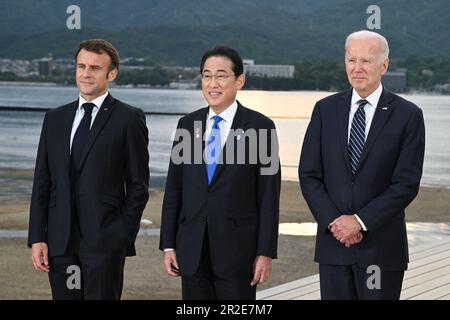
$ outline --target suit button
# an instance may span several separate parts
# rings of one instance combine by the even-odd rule
[[[205,222],[207,221],[207,217],[205,216],[206,217],[202,217],[202,221]]]

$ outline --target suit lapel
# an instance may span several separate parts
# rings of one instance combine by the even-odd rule
[[[78,99],[77,101],[72,102],[69,106],[65,112],[64,123],[64,130],[62,134],[62,150],[61,155],[62,153],[64,169],[69,173],[70,155],[71,151],[70,150],[70,144],[71,134],[73,123],[78,106]]]
[[[195,153],[195,147],[194,147],[196,139],[201,139],[202,143],[201,165],[196,165],[193,167],[197,168],[199,175],[204,183],[207,185],[208,183],[207,179],[206,168],[204,159],[204,155],[206,143],[205,139],[209,138],[204,136],[206,129],[206,118],[208,113],[209,107],[207,107],[202,110],[194,120],[193,144],[193,149]],[[193,163],[195,163],[195,155],[193,155]]]
[[[395,106],[389,104],[392,102],[393,98],[391,94],[383,89],[382,95],[381,95],[375,112],[365,144],[359,161],[358,168],[355,174],[359,171],[368,155],[369,152],[374,143],[389,117]]]
[[[81,171],[85,160],[95,141],[98,135],[101,131],[114,110],[113,106],[114,104],[114,98],[109,94],[108,94],[98,112],[95,119],[90,131],[88,138],[84,147],[80,165],[80,171]]]
[[[245,131],[248,120],[248,114],[246,109],[237,101],[238,106],[228,136],[221,153],[221,162],[217,166],[212,179],[211,185],[217,180],[222,173],[225,168],[227,156],[226,151],[227,145],[231,143],[235,145],[236,136],[232,133],[238,129],[242,129]],[[236,154],[237,150],[236,145],[233,147],[235,153],[233,159],[236,159]]]
[[[348,151],[348,137],[349,115],[351,105],[352,89],[351,89],[343,93],[342,98],[340,105],[336,108],[337,116],[337,120],[339,124],[339,131],[341,146],[343,153],[344,161],[350,173],[351,172],[351,168],[349,160]]]

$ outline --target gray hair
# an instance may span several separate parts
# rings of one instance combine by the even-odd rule
[[[366,30],[362,30],[354,32],[347,36],[345,43],[345,51],[347,52],[349,42],[352,40],[363,39],[378,39],[379,41],[380,57],[381,61],[383,61],[389,57],[389,47],[387,39],[383,36],[378,33]]]

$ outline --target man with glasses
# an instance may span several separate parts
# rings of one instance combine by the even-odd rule
[[[190,133],[186,139],[175,140],[167,178],[162,214],[160,249],[164,251],[164,267],[169,276],[182,276],[182,299],[256,299],[256,284],[266,282],[271,272],[271,261],[277,254],[280,182],[280,170],[274,122],[261,114],[243,106],[236,99],[237,91],[242,88],[245,82],[242,59],[235,50],[224,46],[217,46],[203,54],[200,68],[203,94],[209,106],[179,119],[177,133],[183,131]],[[180,162],[174,161],[174,153],[182,144],[189,146],[194,152],[183,149],[184,161]],[[255,162],[251,161],[254,152],[262,150],[271,157],[271,163],[262,160],[259,151]],[[195,146],[203,145],[203,156],[198,159],[195,154]],[[275,163],[277,169],[270,171],[264,170]],[[235,161],[244,155],[246,162]]]

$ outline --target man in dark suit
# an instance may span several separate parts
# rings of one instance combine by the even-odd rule
[[[140,220],[148,198],[149,171],[148,166],[148,133],[143,112],[112,97],[108,92],[109,83],[116,78],[119,68],[119,57],[115,48],[105,40],[95,39],[81,42],[75,57],[76,65],[76,82],[80,92],[78,100],[47,112],[44,119],[37,156],[31,202],[28,245],[32,248],[32,261],[36,270],[48,273],[54,299],[120,299],[122,290],[125,256],[135,255],[134,243],[139,229]]]
[[[299,170],[300,185],[305,199],[318,224],[316,243],[315,261],[319,263],[321,290],[322,299],[399,299],[403,277],[408,261],[408,251],[405,218],[405,209],[418,193],[424,157],[425,131],[422,111],[414,104],[384,89],[381,84],[381,76],[387,71],[389,47],[386,39],[377,33],[366,31],[359,31],[347,36],[345,61],[348,80],[353,88],[317,101],[303,142]]]
[[[242,60],[236,51],[224,46],[218,46],[204,53],[200,67],[203,95],[210,106],[189,114],[179,120],[169,168],[162,210],[160,249],[164,251],[164,264],[167,274],[174,276],[182,276],[182,299],[256,299],[256,285],[268,280],[271,270],[271,260],[277,256],[280,180],[280,173],[277,141],[274,123],[264,115],[243,106],[235,100],[237,92],[244,85],[245,79]]]

